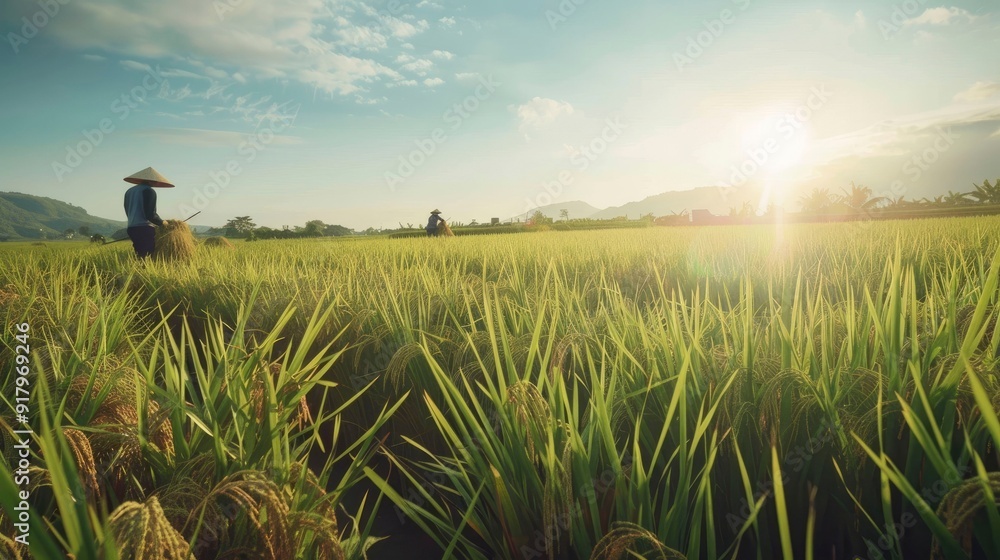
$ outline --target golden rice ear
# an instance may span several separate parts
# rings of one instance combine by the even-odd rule
[[[260,551],[263,558],[276,559],[295,558],[295,544],[292,538],[296,531],[289,519],[289,508],[280,488],[263,473],[256,471],[241,471],[227,476],[216,485],[191,512],[184,527],[192,527],[205,507],[220,508],[224,502],[234,514],[228,516],[231,520],[227,530],[233,535],[242,535],[241,546],[247,546]]]
[[[608,533],[597,543],[590,557],[591,560],[631,560],[635,558],[643,558],[651,560],[687,560],[684,555],[663,545],[653,533],[637,525],[630,523],[620,522],[612,525],[612,530]]]
[[[529,457],[535,457],[537,448],[545,445],[547,429],[552,424],[550,407],[533,383],[521,381],[508,387],[507,398],[507,406],[520,426],[524,430],[528,446]]]
[[[184,538],[167,520],[157,498],[152,496],[145,503],[127,502],[120,505],[110,516],[108,522],[108,533],[112,540],[110,544],[116,548],[119,556],[122,560],[194,560],[194,556],[189,553],[190,546]]]
[[[973,531],[973,522],[976,514],[986,507],[988,497],[981,480],[977,477],[966,480],[947,493],[938,507],[936,514],[944,522],[947,529],[958,541],[966,553],[971,555],[972,551]],[[992,493],[996,504],[1000,505],[1000,472],[992,472],[987,475],[987,485]],[[936,537],[933,541],[932,557],[936,559],[945,559],[944,554]]]
[[[5,534],[0,534],[0,558],[3,558],[13,560],[22,560],[21,549],[26,548],[14,541]]]
[[[63,427],[63,433],[73,457],[84,488],[90,501],[101,500],[102,492],[97,480],[96,463],[89,440],[83,432],[74,428]]]

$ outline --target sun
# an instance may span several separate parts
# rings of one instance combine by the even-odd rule
[[[773,108],[759,115],[751,126],[747,127],[743,136],[743,145],[746,157],[756,165],[761,173],[776,179],[803,163],[810,145],[811,133],[809,123],[800,119],[795,113]]]

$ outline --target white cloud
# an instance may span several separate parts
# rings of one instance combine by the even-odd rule
[[[70,48],[101,51],[126,55],[131,61],[122,63],[125,68],[138,70],[141,64],[166,61],[176,66],[179,53],[187,53],[183,60],[195,68],[177,68],[218,80],[234,80],[233,73],[239,73],[242,82],[265,80],[299,81],[329,94],[354,94],[367,88],[369,83],[398,78],[398,72],[371,59],[350,54],[362,51],[375,52],[389,47],[391,40],[411,37],[430,28],[426,20],[408,21],[349,10],[349,6],[338,6],[338,14],[331,13],[326,0],[274,0],[270,2],[242,2],[237,5],[199,0],[176,0],[168,4],[125,0],[103,0],[99,2],[73,2],[65,7],[67,15],[51,20],[46,33]],[[219,4],[232,8],[217,12]]]
[[[407,39],[429,29],[429,23],[425,20],[421,20],[414,24],[395,18],[389,17],[384,21],[394,37],[401,39]]]
[[[443,79],[437,78],[431,78],[423,80],[424,85],[431,87],[435,87],[441,85],[445,83]]]
[[[360,105],[375,105],[389,100],[385,97],[377,98],[368,98],[359,95],[355,97],[355,102]]]
[[[921,15],[906,21],[904,25],[908,26],[919,25],[947,25],[956,21],[962,21],[969,22],[973,21],[977,18],[966,10],[956,7],[938,7],[925,10]]]
[[[511,108],[516,114],[520,122],[522,132],[544,128],[564,116],[572,115],[574,111],[573,106],[567,102],[538,97],[536,97],[527,103]]]
[[[131,60],[122,60],[120,62],[121,66],[129,70],[144,72],[148,72],[152,70],[151,66],[147,64]]]
[[[388,47],[388,40],[386,36],[369,27],[354,26],[345,20],[341,27],[337,31],[341,43],[353,47],[373,52],[378,52]]]
[[[968,89],[956,95],[954,99],[957,101],[970,102],[981,101],[995,96],[1000,95],[1000,83],[995,82],[979,81]]]
[[[418,8],[424,8],[426,7],[436,9],[442,9],[445,7],[438,3],[428,0],[422,0],[415,6]]]
[[[453,17],[444,17],[439,20],[439,22],[445,27],[451,27],[455,25],[456,25],[456,19]]]
[[[185,70],[175,69],[162,70],[160,74],[166,78],[178,78],[201,79],[208,79],[207,77]]]
[[[401,64],[400,69],[408,72],[415,73],[421,76],[426,75],[429,70],[433,68],[434,64],[432,61],[425,59],[417,59],[408,54],[404,53],[396,57],[395,61],[399,64]]]
[[[158,97],[167,101],[176,102],[182,101],[192,96],[192,91],[190,87],[186,85],[178,89],[171,89],[168,82],[164,82],[159,90]]]
[[[100,55],[92,54],[83,54],[82,58],[89,61],[102,61],[107,60],[106,57]]]
[[[817,141],[813,151],[814,159],[821,163],[849,157],[882,157],[908,154],[914,144],[924,139],[937,136],[950,130],[979,125],[1000,124],[1000,99],[972,104],[950,105],[937,110],[910,115],[887,121],[850,133]]]
[[[245,133],[217,130],[189,128],[161,128],[141,131],[135,133],[143,136],[152,137],[166,143],[180,144],[188,146],[211,147],[236,147],[247,141],[250,136]],[[302,143],[302,138],[286,135],[274,135],[273,145],[293,145]]]
[[[867,26],[867,19],[863,11],[864,10],[858,10],[854,16],[854,20],[855,26],[862,29]]]
[[[460,81],[473,81],[478,80],[481,76],[481,74],[476,72],[465,72],[463,73],[456,73],[455,78]]]
[[[444,60],[451,60],[456,57],[454,54],[448,51],[440,50],[434,50],[431,55],[435,57]]]

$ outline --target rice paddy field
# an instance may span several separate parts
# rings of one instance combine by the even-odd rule
[[[1000,558],[998,320],[1000,218],[964,218],[883,223],[555,232],[442,239],[369,239],[274,241],[198,247],[190,261],[136,263],[127,244],[0,247],[0,317],[4,321],[0,558],[270,559],[451,558],[476,559],[681,559]],[[30,452],[25,465],[15,395],[30,387]],[[22,491],[27,491],[30,549],[15,542],[20,531]]]

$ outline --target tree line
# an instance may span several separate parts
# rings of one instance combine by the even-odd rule
[[[814,189],[799,199],[802,212],[812,214],[853,213],[866,213],[877,210],[893,211],[898,210],[915,210],[937,208],[951,208],[976,205],[1000,205],[1000,179],[992,183],[988,180],[973,185],[974,189],[968,192],[951,191],[933,198],[907,199],[901,196],[896,198],[876,197],[871,188],[854,184],[840,194],[831,193],[828,189]]]

